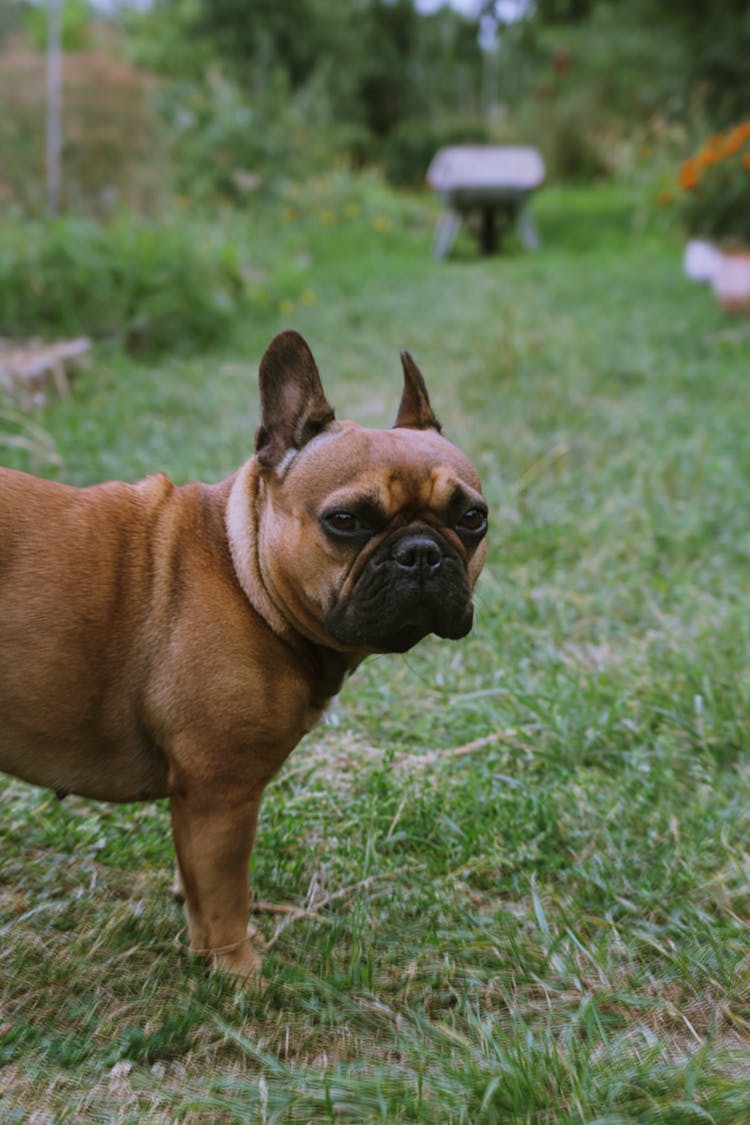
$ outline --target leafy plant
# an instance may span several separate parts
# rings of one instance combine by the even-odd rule
[[[67,52],[63,69],[63,207],[108,216],[127,205],[154,212],[168,195],[169,173],[163,129],[154,105],[155,83],[153,77],[111,52],[101,48]],[[42,213],[44,198],[45,55],[24,47],[22,42],[13,41],[0,52],[0,158],[0,207],[31,215]]]
[[[434,124],[427,123],[421,118],[409,118],[390,133],[383,146],[383,164],[388,181],[395,186],[423,186],[427,169],[432,158],[441,147],[456,144],[480,144],[491,143],[494,139],[487,125],[478,116],[448,120]]]
[[[730,130],[710,136],[698,152],[682,163],[679,174],[679,193],[674,197],[668,195],[664,201],[668,203],[674,198],[686,228],[690,234],[723,244],[746,245],[750,243],[750,118]]]
[[[124,215],[108,227],[89,220],[66,218],[50,224],[29,224],[20,232],[10,225],[0,229],[0,321],[7,336],[84,334],[100,339],[119,339],[132,351],[184,350],[204,346],[220,338],[246,298],[242,264],[237,249],[217,231],[197,238],[191,224],[174,221],[154,223]]]

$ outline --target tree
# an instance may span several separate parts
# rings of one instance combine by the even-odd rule
[[[682,75],[672,75],[673,85],[681,84],[685,106],[699,103],[717,125],[723,125],[746,113],[750,100],[750,3],[746,0],[655,0],[630,0],[626,3],[615,0],[535,0],[525,6],[525,20],[540,27],[581,27],[603,16],[610,25],[620,23],[626,32],[639,27],[644,33],[669,45],[673,59],[675,43],[680,47],[686,64]],[[503,21],[504,0],[487,0],[482,9]]]
[[[724,0],[719,4],[709,0],[691,0],[690,4],[677,0],[637,0],[645,18],[658,12],[685,41],[689,52],[690,68],[687,77],[690,90],[699,97],[715,123],[720,126],[730,123],[748,112],[750,104],[750,4],[745,0]]]
[[[423,176],[422,150],[447,118],[466,117],[478,114],[481,59],[477,36],[478,25],[447,6],[429,15],[420,14],[413,0],[285,0],[155,0],[148,9],[127,16],[127,45],[139,64],[171,80],[162,84],[162,103],[179,153],[202,152],[201,172],[224,190],[238,168],[270,173],[299,164],[298,155],[313,162],[345,152],[356,162],[386,162],[389,141],[405,128],[409,142],[421,132],[418,179]]]
[[[271,65],[280,65],[284,70],[292,89],[298,89],[310,77],[317,60],[321,36],[325,31],[326,13],[315,0],[206,0],[198,5],[195,26],[195,33],[209,35],[218,51],[232,63],[241,78],[252,80],[253,70],[259,67],[264,70]]]
[[[149,25],[157,15],[171,13],[185,37],[211,45],[211,49],[252,98],[277,76],[282,74],[292,94],[312,86],[326,100],[336,121],[358,127],[377,140],[382,140],[411,115],[439,103],[455,106],[457,86],[465,85],[466,67],[478,74],[480,57],[477,41],[477,24],[446,7],[429,16],[420,15],[413,0],[292,0],[159,0],[146,20]]]

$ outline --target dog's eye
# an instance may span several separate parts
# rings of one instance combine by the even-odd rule
[[[363,530],[364,526],[361,520],[352,513],[345,511],[336,511],[327,514],[323,520],[324,524],[328,530],[340,535],[349,535]]]
[[[485,511],[480,508],[475,507],[466,511],[457,522],[457,528],[462,531],[469,532],[474,534],[483,533],[487,527],[487,515]]]

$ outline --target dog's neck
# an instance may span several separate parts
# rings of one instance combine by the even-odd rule
[[[258,553],[258,515],[260,480],[255,461],[251,459],[243,465],[233,477],[227,503],[225,520],[232,560],[237,578],[249,602],[276,634],[284,640],[289,640],[294,631],[288,621],[274,603],[263,581]]]
[[[258,551],[258,522],[260,478],[255,460],[249,460],[232,478],[226,506],[225,521],[233,565],[237,579],[249,603],[281,640],[288,644],[310,669],[311,677],[317,686],[321,709],[325,707],[331,697],[337,694],[346,678],[361,661],[363,655],[340,652],[330,649],[303,635],[276,605],[263,580]]]

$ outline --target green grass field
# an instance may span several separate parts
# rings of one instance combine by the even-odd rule
[[[55,443],[63,468],[45,468],[48,446],[16,420],[1,423],[0,459],[79,483],[164,469],[176,480],[221,478],[249,455],[256,418],[256,362],[272,333],[289,324],[309,338],[338,416],[389,426],[400,394],[399,348],[408,346],[424,372],[445,431],[478,463],[491,511],[488,564],[478,591],[476,629],[463,643],[426,642],[406,656],[373,659],[347,684],[331,722],[308,736],[267,791],[251,878],[258,901],[299,906],[300,915],[260,913],[255,920],[268,941],[263,990],[211,976],[187,954],[180,910],[168,897],[173,859],[165,805],[117,807],[55,797],[11,780],[0,781],[0,1122],[147,1125],[343,1121],[454,1123],[743,1123],[750,1120],[750,676],[748,671],[750,556],[750,321],[726,317],[706,289],[683,280],[680,242],[621,191],[545,191],[536,201],[543,251],[480,259],[465,236],[451,261],[437,265],[429,257],[434,204],[337,178],[311,186],[283,209],[224,219],[251,272],[254,297],[224,346],[206,354],[135,361],[105,345],[68,402],[52,401],[38,421]]]

